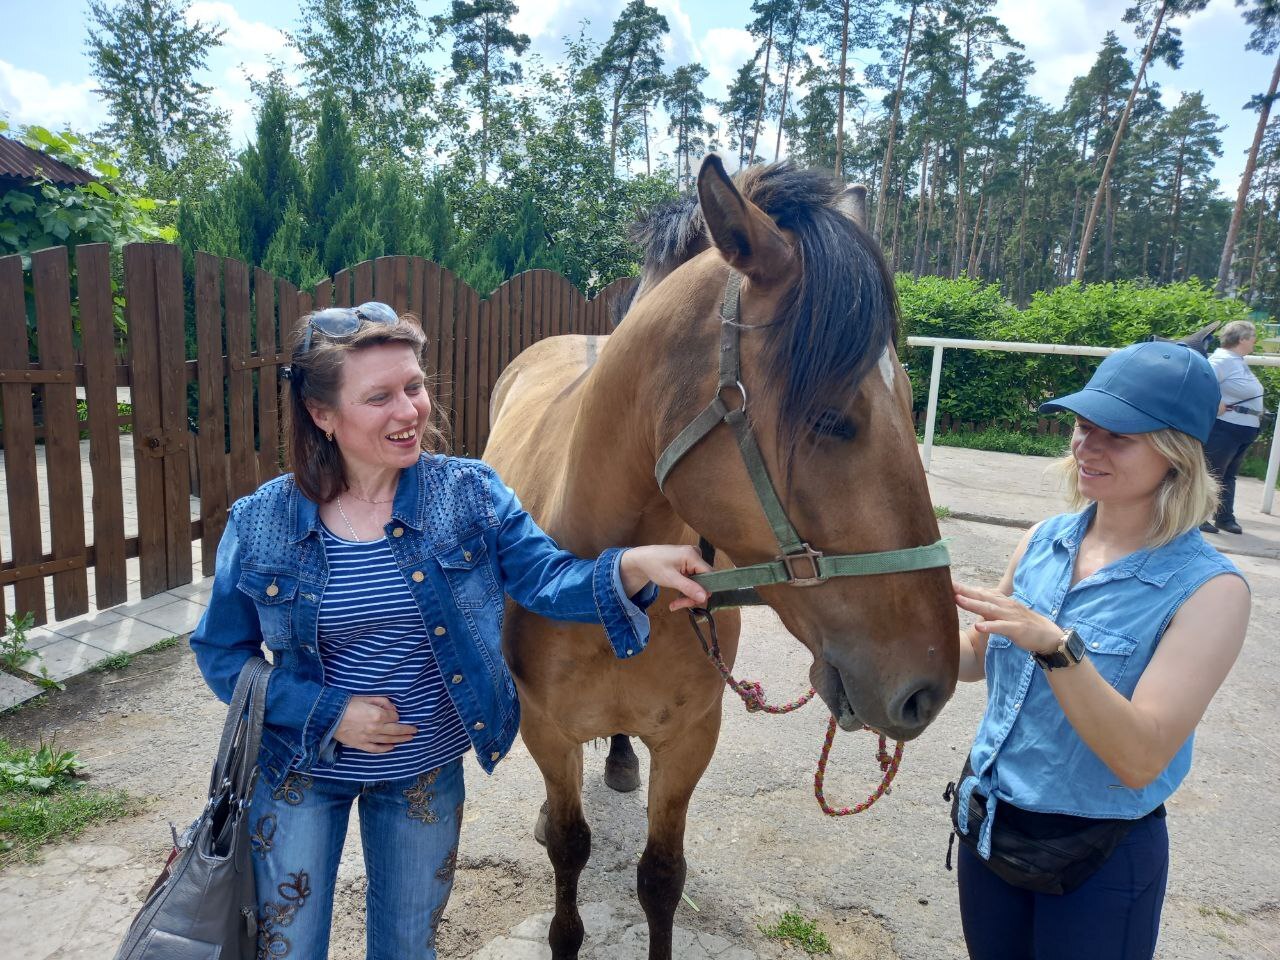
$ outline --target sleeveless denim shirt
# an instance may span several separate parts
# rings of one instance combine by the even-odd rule
[[[974,773],[960,784],[958,830],[968,834],[968,802],[973,789],[987,798],[987,815],[977,847],[984,859],[990,856],[992,826],[1002,799],[1028,811],[1100,818],[1140,819],[1171,796],[1191,767],[1193,734],[1156,779],[1141,789],[1126,788],[1075,732],[1031,654],[1013,645],[1007,637],[991,634],[984,659],[989,700],[969,757]],[[1241,575],[1236,567],[1207,543],[1196,528],[1161,547],[1141,550],[1110,564],[1072,586],[1071,580],[1079,547],[1097,508],[1092,505],[1081,513],[1056,516],[1044,522],[1030,540],[1014,576],[1014,598],[1066,629],[1074,628],[1083,640],[1087,655],[1101,676],[1125,697],[1130,699],[1164,632],[1183,602],[1206,581],[1223,573]]]

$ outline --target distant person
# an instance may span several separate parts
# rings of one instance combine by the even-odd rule
[[[1154,954],[1168,871],[1168,840],[1164,804],[1190,770],[1194,729],[1241,651],[1250,611],[1250,591],[1236,567],[1207,542],[1197,528],[1215,506],[1217,486],[1202,455],[1220,392],[1207,360],[1181,343],[1140,343],[1107,357],[1083,390],[1044,405],[1042,412],[1069,410],[1077,415],[1069,455],[1062,463],[1071,502],[1079,511],[1046,519],[1024,535],[995,591],[956,584],[957,604],[980,619],[960,636],[960,680],[987,681],[987,706],[954,797],[953,824],[959,839],[959,900],[964,935],[972,960],[1149,960]]]
[[[1205,445],[1205,453],[1211,469],[1220,482],[1221,490],[1219,504],[1213,521],[1204,523],[1200,530],[1211,533],[1221,531],[1239,535],[1243,531],[1235,516],[1234,507],[1237,474],[1247,452],[1260,434],[1263,387],[1244,359],[1256,346],[1256,328],[1252,322],[1240,320],[1228,324],[1220,333],[1220,345],[1209,358],[1220,384],[1221,401],[1211,435]]]

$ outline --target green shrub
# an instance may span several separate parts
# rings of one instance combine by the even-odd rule
[[[905,348],[907,335],[1119,347],[1135,343],[1152,334],[1175,338],[1189,334],[1211,322],[1248,318],[1248,309],[1241,301],[1215,298],[1212,288],[1195,279],[1160,287],[1137,281],[1085,285],[1075,284],[1035,294],[1026,310],[1019,310],[1001,297],[997,287],[966,278],[957,279],[897,277],[902,316],[901,355],[911,368],[914,405],[922,410],[927,402],[931,357],[927,348]],[[958,350],[945,351],[937,414],[964,421],[1008,420],[1019,426],[1036,422],[1038,406],[1047,399],[1080,389],[1096,369],[1098,358]],[[1267,389],[1267,406],[1273,410],[1280,397],[1280,371],[1255,370]]]

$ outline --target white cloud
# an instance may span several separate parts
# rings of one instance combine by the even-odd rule
[[[198,21],[207,26],[218,26],[226,30],[221,41],[223,49],[231,53],[262,59],[270,57],[289,63],[298,63],[301,59],[299,52],[288,44],[288,39],[283,31],[264,22],[246,20],[230,3],[199,0],[188,8],[186,16],[189,25]]]
[[[709,73],[708,93],[718,98],[723,98],[741,66],[756,53],[756,40],[743,28],[716,27],[707,31],[701,44],[703,53],[702,63]]]
[[[533,41],[537,41],[548,33],[553,23],[560,19],[561,13],[572,5],[572,0],[538,0],[538,2],[526,2],[521,5],[511,21],[512,28],[515,32],[527,34]],[[559,36],[553,39],[559,40]]]
[[[100,125],[105,116],[105,106],[93,91],[96,84],[94,80],[87,78],[75,83],[64,82],[54,83],[42,73],[17,67],[0,59],[0,112],[6,113],[14,124],[36,124],[52,128],[68,126],[79,131],[89,131]]]

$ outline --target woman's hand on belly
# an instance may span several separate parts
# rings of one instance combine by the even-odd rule
[[[417,732],[416,726],[398,723],[398,712],[390,699],[380,696],[352,696],[333,736],[339,743],[371,753],[385,753],[413,738]]]

